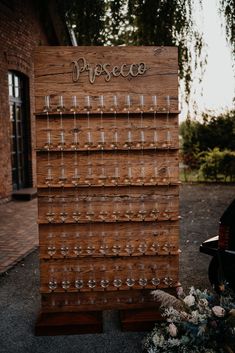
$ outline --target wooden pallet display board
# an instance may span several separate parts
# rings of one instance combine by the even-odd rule
[[[177,49],[173,47],[41,47],[36,50],[35,57],[36,148],[37,154],[38,217],[39,229],[42,314],[36,329],[39,334],[96,331],[101,331],[99,310],[114,309],[122,310],[135,309],[148,310],[156,305],[150,292],[158,287],[171,290],[178,285],[179,192],[178,187],[178,110]],[[71,315],[71,326],[67,315],[81,314],[82,323]],[[130,321],[123,310],[122,315],[130,330]],[[94,312],[93,325],[90,313],[86,323],[85,312]]]

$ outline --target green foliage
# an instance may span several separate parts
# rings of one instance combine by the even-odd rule
[[[202,163],[199,170],[203,175],[205,179],[213,180],[217,181],[220,179],[221,175],[223,175],[225,180],[229,177],[232,182],[235,178],[235,152],[230,151],[226,150],[224,151],[220,151],[219,148],[214,148],[214,149],[205,153],[202,158]]]
[[[58,0],[58,2],[62,12],[65,14],[65,17],[70,26],[76,26],[75,28],[76,38],[79,45],[103,45],[103,39],[101,33],[103,29],[104,24],[105,6],[105,2],[102,0]]]
[[[217,148],[215,148],[211,151],[206,152],[202,158],[202,162],[203,161],[200,167],[200,170],[205,178],[205,179],[209,179],[218,181],[218,176],[219,176],[221,160],[223,159],[223,152],[222,152]]]
[[[180,128],[180,133],[182,137],[182,157],[185,164],[189,165],[192,169],[198,167],[199,159],[203,151],[207,151],[212,150],[217,147],[221,150],[235,150],[235,109],[225,114],[210,117],[206,114],[203,115],[203,122],[187,120],[181,123]]]
[[[202,67],[205,62],[204,58],[202,58],[203,38],[194,25],[192,13],[193,0],[128,0],[128,21],[132,26],[132,33],[131,35],[132,43],[127,43],[125,44],[146,45],[167,45],[177,45],[179,52],[179,72],[180,78],[184,80],[186,95],[188,99],[191,88],[191,80],[193,68],[198,66],[198,63]]]
[[[223,17],[224,15],[225,21],[226,35],[228,42],[230,42],[233,54],[235,55],[235,42],[234,44],[235,29],[234,25],[235,21],[235,7],[234,0],[220,0],[220,10]]]
[[[182,122],[180,126],[180,134],[182,138],[182,144],[181,148],[182,154],[181,152],[183,163],[191,168],[189,169],[197,169],[199,166],[199,161],[198,154],[199,156],[198,138],[198,134],[197,134],[199,122],[195,121],[187,120],[183,122]]]
[[[225,179],[226,181],[227,177],[230,177],[230,179],[232,182],[235,178],[235,152],[229,151],[224,151],[223,153],[223,157],[220,163],[220,169],[219,171],[225,175]]]
[[[206,114],[203,115],[203,122],[186,120],[180,126],[180,132],[182,139],[181,154],[184,164],[188,166],[188,172],[199,170],[199,174],[205,179],[210,180],[218,180],[222,178],[226,180],[230,179],[230,181],[234,180],[235,176],[235,111],[229,111],[231,112],[217,116],[210,117]],[[185,175],[185,179],[187,179],[187,172]]]
[[[233,293],[225,291],[221,297],[214,295],[206,290],[202,291],[191,286],[188,296],[186,295],[181,287],[177,287],[178,299],[172,300],[166,292],[162,291],[152,291],[153,296],[157,292],[156,298],[162,312],[161,314],[164,321],[158,321],[153,329],[147,336],[144,342],[145,353],[206,353],[233,352],[235,335],[235,317],[233,313],[235,306]]]
[[[203,123],[198,125],[198,130],[199,150],[202,151],[209,149],[213,149],[214,147],[218,147],[222,150],[227,149],[231,150],[235,150],[235,110],[228,113],[218,116],[214,116],[210,117],[209,115],[205,114],[203,116]]]
[[[192,73],[193,69],[199,65],[202,69],[205,59],[202,55],[203,40],[201,35],[194,24],[192,13],[193,0],[96,0],[57,0],[66,16],[67,22],[74,27],[78,45],[149,45],[166,46],[177,45],[179,49],[179,74],[184,83],[187,99],[189,100],[191,85]]]
[[[179,54],[179,74],[184,86],[186,101],[189,102],[191,89],[192,77],[192,73],[195,68],[199,68],[202,76],[206,60],[203,38],[195,25],[193,18],[193,10],[194,0],[56,0],[69,25],[74,27],[78,45],[155,45],[162,46],[177,45]],[[233,44],[233,29],[234,11],[233,0],[220,0],[220,7],[221,13],[226,17],[226,32],[228,40]],[[199,5],[203,1],[199,0]]]

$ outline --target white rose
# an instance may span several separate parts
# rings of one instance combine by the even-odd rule
[[[176,337],[177,335],[177,331],[178,331],[176,326],[172,323],[170,323],[168,328],[169,332],[169,333],[172,337]]]
[[[220,306],[215,306],[212,308],[212,312],[213,312],[215,316],[220,317],[224,317],[225,314],[225,310]]]
[[[184,300],[185,304],[190,307],[191,305],[192,307],[195,303],[195,297],[191,294],[187,296],[184,298]]]
[[[199,305],[203,307],[207,307],[208,306],[208,302],[207,299],[203,298],[199,300]]]
[[[179,297],[182,296],[183,296],[184,292],[182,287],[178,287],[176,288],[177,294]]]

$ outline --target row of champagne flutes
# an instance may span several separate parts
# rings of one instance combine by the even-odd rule
[[[163,278],[159,273],[158,265],[153,265],[150,273],[149,274],[146,267],[143,263],[138,265],[138,275],[136,269],[136,265],[127,264],[125,269],[119,265],[115,265],[111,272],[107,272],[107,268],[106,265],[102,265],[99,269],[91,264],[85,277],[83,270],[78,266],[74,271],[70,271],[70,269],[65,266],[62,272],[57,273],[57,269],[52,266],[49,269],[48,277],[49,275],[48,287],[50,291],[62,290],[67,291],[73,289],[81,290],[85,288],[86,289],[94,290],[101,288],[104,290],[112,287],[117,289],[126,288],[132,288],[135,286],[145,288],[147,285],[156,287],[161,284],[168,287],[172,286],[174,282],[167,272]],[[100,272],[98,277],[97,272]]]
[[[159,107],[158,103],[158,99],[156,95],[152,95],[151,98],[146,101],[146,96],[142,94],[133,97],[129,94],[122,97],[115,95],[107,98],[108,102],[108,107],[106,106],[105,99],[105,95],[99,95],[98,98],[90,96],[91,95],[84,96],[83,101],[79,101],[76,95],[72,95],[70,103],[69,102],[66,107],[63,95],[58,96],[57,104],[52,103],[52,97],[48,95],[44,97],[44,104],[43,111],[46,112],[56,111],[59,112],[71,111],[72,112],[93,111],[97,110],[98,112],[107,110],[110,111],[119,111],[120,108],[125,111],[131,111],[132,109],[136,111],[142,111],[146,110],[158,111]],[[171,98],[168,94],[164,100],[162,111],[169,111],[171,104]]]
[[[120,139],[119,136],[119,132],[116,130],[112,139],[109,134],[104,133],[102,136],[103,141],[97,137],[97,133],[93,133],[92,131],[88,131],[85,135],[81,132],[75,131],[71,142],[69,137],[67,142],[63,131],[59,133],[59,140],[58,137],[57,132],[47,131],[45,142],[43,147],[48,151],[53,150],[65,151],[68,150],[77,150],[84,149],[88,150],[97,149],[109,149],[113,150],[120,149],[127,149],[150,148],[162,148],[160,149],[170,148],[173,146],[173,142],[170,131],[171,130],[167,129],[160,134],[157,131],[153,131],[153,136],[147,140],[145,136],[145,131],[143,130],[140,131],[140,137],[134,137],[132,131],[128,130],[125,138],[125,135],[120,133]],[[79,135],[83,137],[83,141],[79,141]],[[53,134],[56,134],[55,140],[53,143]]]
[[[63,203],[49,204],[49,205],[44,217],[49,223],[58,222],[66,223],[66,221],[70,222],[91,221],[126,221],[133,220],[137,221],[152,220],[154,221],[159,220],[169,220],[175,217],[176,211],[171,201],[163,200],[162,203],[155,202],[155,204],[149,205],[145,202],[144,198],[140,198],[139,203],[134,200],[128,199],[129,203],[124,204],[121,198],[115,197],[113,201],[113,209],[110,209],[110,202],[105,203],[105,198],[101,196],[100,206],[94,207],[94,202],[89,202],[86,207],[82,208],[78,204],[72,212],[70,209],[70,203]],[[67,211],[66,205],[69,207]]]
[[[84,149],[88,150],[93,149],[109,149],[113,150],[118,149],[162,148],[168,148],[172,147],[173,143],[171,132],[169,127],[167,127],[160,132],[152,128],[152,136],[142,128],[128,128],[126,127],[124,132],[116,128],[111,134],[109,130],[99,132],[101,133],[99,134],[91,129],[79,130],[76,128],[73,129],[72,140],[70,134],[65,134],[65,130],[59,131],[54,131],[50,128],[45,130],[46,135],[45,135],[43,148],[47,150],[77,150]]]
[[[135,255],[157,255],[155,254],[167,255],[175,253],[176,245],[169,242],[162,243],[146,241],[142,240],[133,242],[128,240],[121,243],[121,246],[119,242],[113,242],[113,244],[107,243],[104,241],[100,242],[100,244],[95,244],[91,242],[87,242],[87,244],[83,244],[77,243],[72,246],[68,245],[64,243],[59,246],[52,242],[47,247],[46,251],[50,258],[64,257],[64,258],[84,256],[111,256],[126,255],[130,256],[134,254]]]
[[[127,185],[135,183],[142,185],[144,184],[165,183],[170,183],[173,175],[174,167],[166,164],[165,163],[157,165],[151,164],[144,164],[140,162],[138,165],[132,163],[128,163],[125,165],[120,165],[117,163],[113,165],[111,160],[110,163],[95,166],[91,164],[82,167],[81,174],[78,165],[74,166],[74,170],[71,170],[71,166],[69,166],[68,171],[66,164],[59,165],[59,168],[55,168],[51,163],[47,164],[46,174],[42,183],[48,186],[55,184],[59,186],[64,186],[67,184],[71,184],[75,186],[82,185],[93,185],[91,184],[102,185],[108,183],[112,185],[122,184]]]

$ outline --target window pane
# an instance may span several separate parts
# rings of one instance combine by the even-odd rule
[[[9,96],[13,96],[13,86],[12,88],[13,80],[12,73],[8,73],[8,80],[9,92]]]
[[[15,87],[18,87],[19,85],[19,80],[18,76],[14,75],[14,83]]]
[[[8,75],[8,81],[9,85],[12,85],[13,84],[13,80],[12,73],[9,72]]]
[[[11,96],[12,98],[13,94],[13,89],[12,85],[9,85],[9,96]]]
[[[15,98],[18,98],[19,96],[19,87],[15,87]]]

